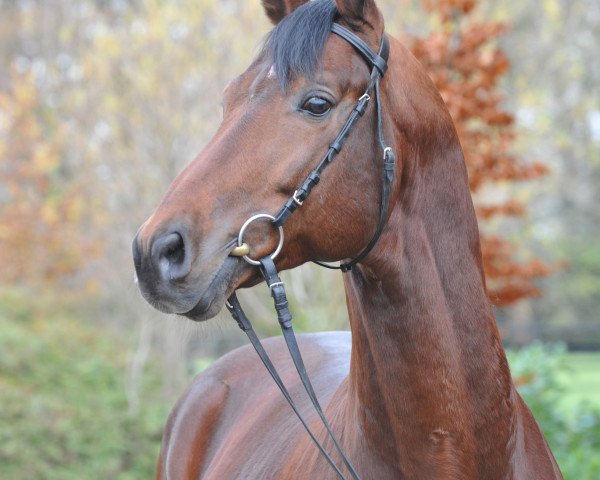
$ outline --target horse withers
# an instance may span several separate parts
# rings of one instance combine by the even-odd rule
[[[312,383],[334,433],[361,479],[548,479],[563,478],[531,413],[515,390],[486,292],[477,227],[460,141],[444,103],[418,61],[397,41],[391,38],[388,65],[375,102],[370,103],[306,200],[285,223],[285,243],[275,263],[279,270],[290,269],[309,261],[346,261],[360,256],[378,228],[382,199],[381,135],[398,156],[380,237],[364,258],[343,275],[351,331],[300,336],[298,341]],[[155,213],[141,227],[132,246],[141,293],[156,308],[201,322],[218,314],[234,291],[260,282],[260,271],[239,256],[238,233],[246,220],[259,213],[275,215],[324,156],[372,80],[369,67],[360,51],[339,35],[330,33],[334,24],[346,27],[376,52],[383,41],[384,21],[373,0],[263,1],[266,13],[275,25],[258,57],[224,92],[224,118],[220,128],[198,157],[175,179]],[[157,472],[158,479],[325,479],[339,477],[315,447],[251,349],[241,348],[224,356],[195,380],[172,411],[165,429]],[[281,338],[272,338],[264,343],[298,409],[341,470],[344,465],[307,397]],[[245,233],[246,253],[257,259],[267,256],[277,248],[278,232],[267,222],[255,222]]]

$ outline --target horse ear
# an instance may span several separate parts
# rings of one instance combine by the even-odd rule
[[[275,26],[287,15],[301,5],[307,2],[309,0],[262,0],[262,4],[268,17]]]
[[[351,23],[369,23],[374,27],[380,17],[380,15],[374,0],[336,0],[337,9],[341,16]]]

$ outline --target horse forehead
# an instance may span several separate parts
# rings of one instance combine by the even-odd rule
[[[336,35],[332,34],[329,38],[324,52],[322,61],[323,65],[323,73],[327,76],[334,77],[338,83],[353,84],[358,83],[362,84],[369,80],[370,68],[365,61],[348,42]]]
[[[348,85],[359,82],[364,83],[369,74],[369,69],[365,62],[346,41],[332,34],[327,41],[320,64],[315,66],[314,80],[328,84]],[[223,91],[223,98],[226,103],[231,98],[235,98],[241,95],[251,97],[266,90],[280,90],[281,80],[277,76],[276,65],[269,59],[263,56],[258,58],[249,66],[247,70],[230,82]],[[303,84],[311,80],[307,78],[296,78],[293,83],[299,82]]]

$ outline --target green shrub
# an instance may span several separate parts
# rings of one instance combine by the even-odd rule
[[[141,393],[141,409],[136,415],[129,414],[124,383],[129,346],[125,340],[106,328],[98,330],[88,323],[40,306],[42,302],[35,300],[35,311],[26,306],[32,304],[15,292],[2,292],[0,303],[0,479],[22,480],[55,480],[117,478],[123,480],[153,478],[163,424],[170,408],[160,396],[162,377],[160,366],[151,364],[146,370]],[[586,403],[585,392],[565,403],[565,379],[571,376],[565,347],[535,344],[527,348],[508,353],[513,375],[521,393],[540,424],[566,479],[600,479],[600,413],[598,408]]]
[[[128,349],[126,343],[115,335],[108,335],[106,328],[99,331],[84,323],[55,313],[39,315],[17,306],[18,299],[1,298],[0,307],[0,478],[13,480],[94,479],[118,478],[123,480],[153,478],[162,428],[168,411],[156,393],[161,391],[159,374],[147,373],[142,393],[147,397],[136,416],[129,413],[124,384]]]
[[[581,398],[565,402],[566,390],[564,378],[574,373],[569,364],[566,349],[563,345],[544,345],[540,343],[535,343],[518,351],[508,351],[513,377],[521,394],[537,420],[554,454],[563,474],[566,479],[593,480],[600,478],[600,408]]]

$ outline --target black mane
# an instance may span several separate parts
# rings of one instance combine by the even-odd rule
[[[292,79],[297,76],[312,78],[317,68],[321,64],[325,45],[337,12],[334,0],[314,0],[304,4],[282,19],[280,23],[271,31],[266,40],[263,51],[272,61],[276,75],[283,89],[287,88]]]

